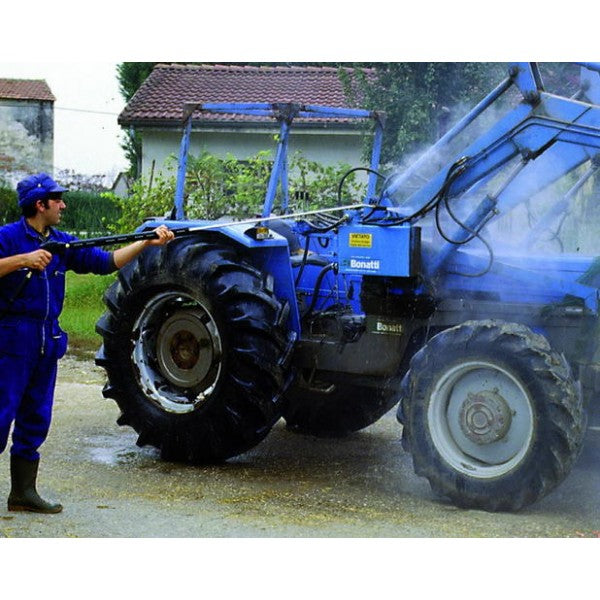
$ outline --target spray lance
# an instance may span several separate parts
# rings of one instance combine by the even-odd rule
[[[147,231],[138,233],[114,235],[102,237],[76,240],[70,242],[50,241],[44,242],[40,245],[40,249],[46,250],[52,254],[63,254],[67,249],[84,248],[106,246],[145,240],[157,239],[158,235],[153,231]],[[179,236],[185,234],[189,234],[189,228],[177,229],[172,230],[175,236]]]
[[[250,218],[249,219],[227,222],[214,222],[210,224],[170,229],[176,237],[193,234],[199,232],[241,225],[255,225],[245,232],[250,237],[259,240],[271,237],[268,228],[261,224],[284,218],[291,219],[307,216],[330,212],[335,212],[365,208],[372,208],[368,205],[362,204],[351,205],[300,212],[288,215]],[[144,240],[154,239],[158,237],[154,230],[136,233],[120,234],[95,238],[76,240],[69,242],[48,241],[41,244],[40,248],[53,254],[62,253],[69,249],[105,246]]]

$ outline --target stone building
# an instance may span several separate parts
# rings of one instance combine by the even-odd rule
[[[45,171],[52,173],[54,160],[53,142],[54,138],[54,106],[55,98],[45,80],[6,79],[0,78],[0,175],[8,176],[18,172]]]

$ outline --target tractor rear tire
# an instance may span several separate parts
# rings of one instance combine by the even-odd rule
[[[103,394],[115,400],[122,411],[118,424],[131,426],[139,435],[137,444],[156,446],[165,460],[199,463],[223,460],[247,451],[262,440],[282,414],[282,397],[291,379],[291,355],[295,336],[286,329],[288,306],[275,299],[271,277],[260,273],[233,245],[204,238],[177,238],[165,247],[150,247],[119,272],[118,279],[107,291],[104,298],[107,310],[96,325],[104,344],[96,357],[96,363],[106,369],[108,381]]]
[[[383,380],[379,378],[355,377],[331,374],[319,382],[320,390],[313,387],[304,387],[297,381],[286,394],[286,406],[284,414],[287,428],[295,433],[311,435],[319,437],[341,437],[360,430],[374,423],[393,407],[399,400],[399,383],[395,379]]]
[[[516,511],[544,496],[559,484],[569,473],[581,449],[586,425],[580,389],[564,356],[552,350],[546,339],[520,324],[490,321],[470,321],[437,334],[413,358],[403,383],[404,436],[412,455],[415,472],[428,479],[434,492],[447,497],[457,506],[492,511]]]

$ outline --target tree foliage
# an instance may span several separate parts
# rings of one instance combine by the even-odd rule
[[[0,184],[0,226],[15,221],[20,218],[21,210],[18,204],[16,191],[10,187]]]
[[[374,75],[368,76],[364,69],[356,69],[351,76],[340,74],[348,89],[350,80],[358,81],[363,94],[365,107],[385,113],[384,142],[382,153],[382,162],[399,163],[403,156],[431,143],[442,134],[472,106],[481,99],[506,75],[506,66],[500,63],[436,63],[430,62],[400,63],[377,63]]]
[[[124,62],[117,65],[117,76],[119,84],[119,90],[126,102],[129,102],[135,93],[150,74],[157,63],[151,62]]]
[[[107,198],[104,193],[80,190],[71,190],[64,194],[64,199],[67,206],[59,227],[79,237],[92,237],[104,235],[110,231],[111,224],[118,220],[120,213],[120,209],[117,203],[111,198]]]
[[[143,62],[124,62],[117,65],[117,76],[120,92],[126,102],[129,102],[135,93],[149,75],[154,67],[157,63]],[[128,173],[131,177],[137,178],[139,175],[138,171],[139,159],[142,150],[141,145],[141,137],[133,131],[128,129],[124,131],[125,137],[121,146],[130,165]]]

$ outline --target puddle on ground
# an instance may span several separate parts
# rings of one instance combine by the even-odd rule
[[[90,458],[93,462],[109,466],[114,466],[128,464],[137,464],[149,460],[154,461],[159,458],[159,454],[156,449],[149,447],[140,448],[135,445],[135,437],[119,437],[107,435],[88,436],[85,441]]]

